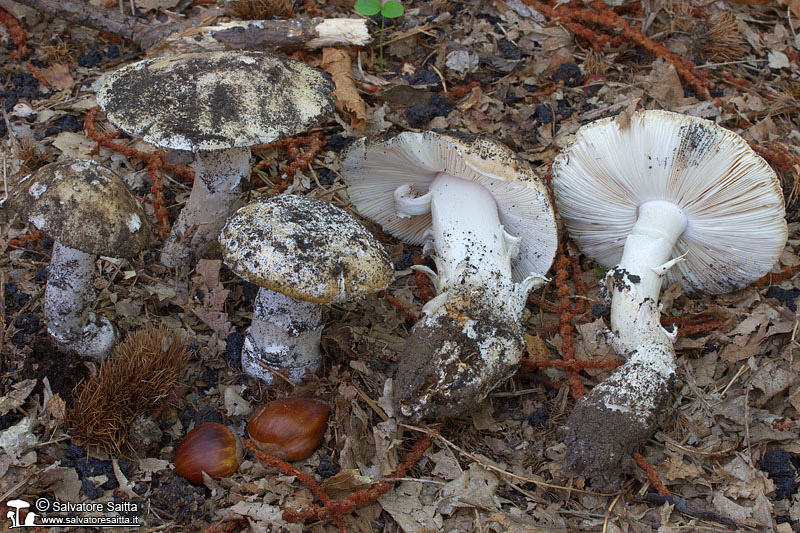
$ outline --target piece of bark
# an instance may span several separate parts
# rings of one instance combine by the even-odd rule
[[[336,18],[332,19],[314,18],[308,19],[264,20],[234,21],[212,26],[199,26],[171,34],[147,51],[149,57],[161,57],[187,53],[231,49],[254,50],[281,50],[287,52],[304,48],[311,49],[335,46],[362,46],[371,42],[365,19]]]
[[[171,33],[184,29],[183,23],[161,24],[157,22],[149,22],[145,19],[128,16],[116,10],[103,8],[81,0],[14,0],[46,15],[55,17],[76,24],[112,34],[131,41],[141,48],[145,50]]]
[[[232,22],[218,26],[195,27],[197,20],[164,24],[123,14],[116,10],[103,8],[81,0],[14,0],[44,14],[62,19],[72,23],[109,33],[131,41],[143,50],[149,50],[162,40],[180,42],[188,47],[193,40],[197,49],[178,50],[178,53],[227,49],[268,50],[280,49],[288,51],[303,48],[317,48],[336,45],[363,45],[370,41],[365,19],[299,19]],[[203,47],[200,43],[207,44],[209,48]],[[167,44],[165,51],[171,49]]]

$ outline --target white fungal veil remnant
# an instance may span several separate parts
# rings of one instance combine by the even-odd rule
[[[412,245],[425,244],[425,252],[432,255],[437,271],[417,266],[431,277],[438,294],[422,308],[425,316],[417,323],[406,345],[400,365],[395,399],[403,415],[417,419],[464,415],[516,369],[522,355],[522,313],[529,290],[541,282],[552,261],[557,244],[554,216],[544,182],[506,147],[490,139],[451,132],[430,132],[418,133],[405,132],[395,136],[359,139],[342,156],[342,171],[350,198],[360,214],[380,224],[383,230]]]
[[[614,488],[619,480],[619,470],[652,433],[675,376],[674,331],[665,331],[660,324],[659,294],[663,282],[679,281],[688,292],[717,294],[739,289],[768,272],[780,255],[787,238],[782,191],[774,171],[738,135],[703,119],[662,111],[635,112],[626,126],[613,119],[603,119],[580,128],[572,145],[554,161],[553,185],[559,212],[570,235],[584,253],[606,266],[617,265],[608,273],[607,284],[612,301],[611,322],[612,346],[628,361],[581,400],[570,418],[567,441],[568,467],[595,479],[598,485]]]

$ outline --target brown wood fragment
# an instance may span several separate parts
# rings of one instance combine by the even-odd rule
[[[197,51],[207,51],[229,49],[264,50],[291,50],[343,45],[366,45],[370,39],[365,19],[326,19],[322,18],[249,21],[236,21],[216,26],[194,27],[200,22],[196,19],[178,23],[163,24],[126,15],[114,9],[107,9],[79,0],[16,0],[20,3],[49,16],[53,16],[72,23],[115,35],[132,42],[144,50],[149,50],[157,45],[167,55]]]

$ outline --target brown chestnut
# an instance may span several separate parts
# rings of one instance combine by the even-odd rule
[[[174,460],[175,472],[180,476],[194,483],[202,484],[203,480],[202,471],[206,472],[211,478],[218,479],[232,474],[238,469],[243,457],[243,451],[241,440],[229,428],[217,423],[206,423],[196,427],[184,436],[177,449]]]
[[[284,398],[269,403],[259,408],[250,419],[248,426],[248,434],[263,451],[288,461],[302,460],[310,456],[320,444],[326,429],[329,412],[328,406],[322,401],[306,398]]]

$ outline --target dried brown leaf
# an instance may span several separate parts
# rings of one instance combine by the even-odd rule
[[[789,8],[795,17],[800,17],[800,0],[778,0],[779,3]]]
[[[630,121],[633,114],[635,112],[641,98],[634,98],[621,113],[618,115],[616,120],[621,130],[627,129],[630,124]]]
[[[226,299],[230,291],[224,288],[219,279],[219,272],[222,262],[218,260],[200,259],[194,270],[200,275],[192,279],[203,294],[202,305],[195,305],[193,310],[209,327],[223,337],[227,337],[233,330],[228,314],[224,311]]]
[[[44,79],[50,86],[59,91],[71,89],[74,86],[75,82],[70,73],[68,65],[59,63],[57,63],[45,68],[40,69],[39,72]]]
[[[334,48],[324,48],[321,67],[330,74],[336,86],[332,95],[337,109],[349,118],[351,127],[355,130],[364,131],[366,127],[367,112],[365,102],[358,93],[352,73],[352,64],[349,54],[345,50]]]
[[[0,417],[11,411],[23,405],[24,402],[36,386],[37,380],[33,379],[28,379],[12,385],[13,390],[4,396],[0,397]]]

